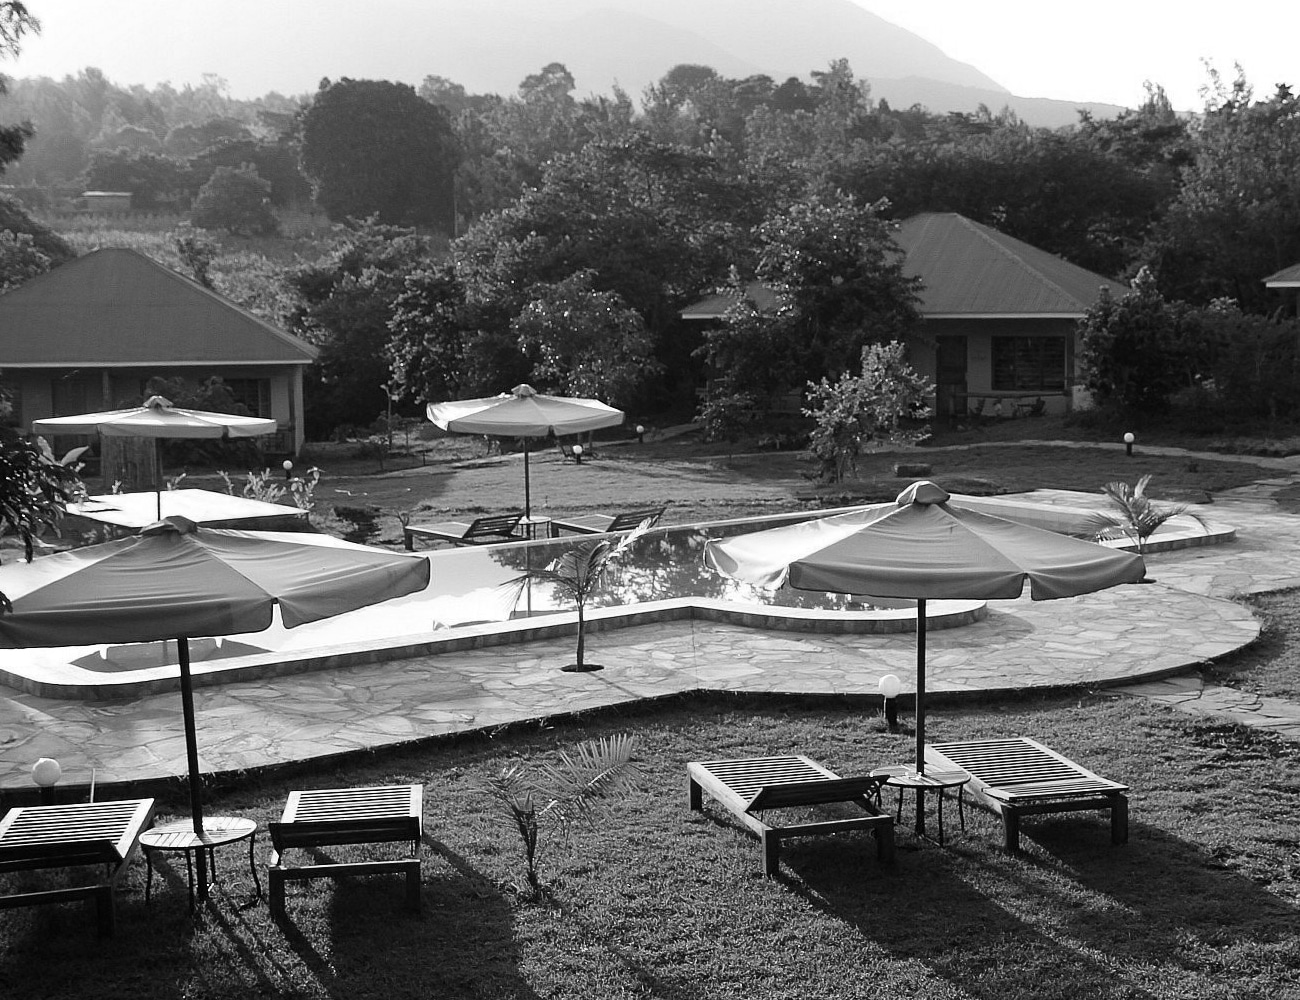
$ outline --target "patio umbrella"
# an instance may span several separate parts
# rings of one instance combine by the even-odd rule
[[[277,423],[274,419],[178,408],[163,396],[150,396],[140,407],[36,420],[32,425],[33,434],[94,434],[162,439],[168,438],[213,439],[250,438],[276,433]],[[161,520],[161,460],[159,456],[159,480],[155,483],[157,494],[157,515]]]
[[[257,632],[270,627],[277,604],[284,627],[291,628],[422,590],[430,580],[430,562],[425,558],[359,545],[311,532],[257,532],[200,528],[187,518],[169,517],[131,537],[0,567],[0,591],[12,601],[12,611],[0,615],[0,649],[177,640],[192,819],[196,834],[203,830],[202,800],[188,639]],[[206,892],[201,850],[200,882]]]
[[[949,504],[949,494],[933,483],[921,481],[902,491],[894,504],[858,509],[848,513],[706,543],[705,562],[726,576],[773,589],[785,583],[797,589],[917,600],[916,733],[916,771],[924,773],[924,725],[926,600],[931,599],[1016,599],[1029,581],[1031,599],[1042,600],[1081,595],[1143,578],[1146,569],[1139,555]]]
[[[427,410],[430,421],[444,430],[461,433],[522,437],[524,442],[525,517],[531,517],[528,438],[553,434],[578,433],[621,424],[625,417],[624,412],[593,399],[542,395],[528,384],[520,384],[510,391],[493,397],[429,404]]]

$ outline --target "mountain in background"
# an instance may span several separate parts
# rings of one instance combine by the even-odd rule
[[[1080,106],[1099,117],[1112,117],[1122,109],[1110,104],[1072,102],[1014,95],[977,68],[947,57],[938,47],[847,0],[493,0],[446,0],[433,4],[415,1],[403,10],[403,44],[382,49],[390,77],[417,84],[428,74],[446,77],[477,93],[513,93],[524,77],[551,62],[562,62],[575,77],[578,95],[610,92],[616,83],[635,99],[676,64],[692,63],[710,66],[724,76],[738,78],[764,73],[779,83],[792,76],[808,81],[811,71],[824,69],[836,58],[846,58],[859,78],[870,80],[872,97],[899,108],[921,103],[933,112],[974,112],[982,103],[995,112],[1008,106],[1027,123],[1052,127],[1077,122]],[[351,59],[357,55],[356,23],[349,26]]]
[[[616,83],[635,100],[678,63],[704,64],[733,79],[764,73],[779,83],[792,76],[805,81],[837,59],[846,58],[857,76],[870,82],[872,96],[898,108],[920,103],[933,113],[1009,107],[1031,125],[1057,126],[1077,122],[1077,108],[1086,107],[1097,117],[1114,117],[1119,107],[1014,95],[976,67],[951,59],[934,45],[847,0],[369,0],[224,0],[220,3],[185,4],[185,29],[176,29],[176,0],[132,0],[128,18],[113,4],[88,8],[94,26],[71,56],[84,62],[65,70],[71,74],[92,65],[122,85],[193,81],[206,72],[231,79],[235,97],[312,93],[323,78],[384,79],[418,86],[429,75],[445,77],[474,93],[514,94],[524,78],[552,62],[562,62],[576,78],[578,96],[611,92]],[[57,33],[57,16],[50,15],[44,32]],[[8,73],[24,77],[22,59]]]

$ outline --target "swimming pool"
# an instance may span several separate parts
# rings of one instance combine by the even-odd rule
[[[575,614],[550,586],[528,579],[529,569],[546,565],[567,547],[589,539],[577,538],[429,551],[431,582],[425,591],[288,631],[277,622],[261,633],[192,641],[194,683],[202,685],[539,639],[573,633]],[[628,557],[617,563],[587,611],[588,630],[693,618],[788,631],[874,633],[914,631],[916,602],[883,600],[859,595],[764,591],[723,577],[703,565],[701,555],[706,541],[839,512],[821,509],[776,516],[657,528],[637,539]],[[173,643],[0,651],[0,682],[41,696],[89,699],[132,697],[177,687]],[[961,504],[1073,534],[1087,510],[1016,498],[953,497]],[[980,620],[987,613],[982,601],[930,601],[927,607],[927,629],[951,628]],[[1172,522],[1163,530],[1167,544],[1201,544],[1232,539],[1232,529],[1183,529]]]

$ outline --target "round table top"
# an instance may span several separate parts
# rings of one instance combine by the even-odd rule
[[[254,834],[257,827],[256,821],[240,817],[224,816],[205,816],[203,824],[203,836],[196,835],[191,818],[183,818],[153,827],[141,835],[140,842],[144,847],[162,850],[193,850],[201,847],[210,848],[239,841]]]
[[[913,788],[931,788],[942,789],[962,786],[971,780],[970,774],[963,770],[947,769],[928,769],[922,774],[917,773],[914,765],[891,765],[871,770],[871,777],[886,777],[885,785],[892,787]]]

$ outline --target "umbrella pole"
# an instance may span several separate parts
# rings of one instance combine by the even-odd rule
[[[178,636],[177,643],[186,743],[192,823],[195,834],[201,838],[204,833],[201,787],[201,776],[198,760],[196,730],[188,638]],[[206,901],[208,894],[207,858],[205,849],[195,851],[197,866],[198,897]]]
[[[160,439],[155,439],[155,481],[157,512],[157,520],[162,520],[161,506],[162,478],[162,452]]]
[[[524,457],[525,501],[525,517],[526,521],[531,517],[530,500],[530,483],[529,460],[529,440],[527,436],[523,438]],[[525,530],[532,530],[530,526]]]
[[[926,667],[926,640],[927,628],[925,599],[917,599],[917,633],[916,645],[917,667],[916,694],[916,769],[918,773],[924,773],[925,759],[925,712],[924,708]]]

